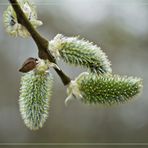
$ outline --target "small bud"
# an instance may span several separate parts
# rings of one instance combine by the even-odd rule
[[[52,54],[55,58],[61,58],[66,62],[70,64],[77,65],[75,66],[79,65],[83,67],[87,68],[92,72],[100,74],[101,73],[111,73],[112,71],[110,65],[110,63],[107,57],[103,51],[102,52],[101,48],[94,45],[88,41],[83,40],[85,39],[80,39],[77,37],[66,37],[60,34],[58,34],[54,39],[49,42],[49,49]]]
[[[142,88],[142,80],[139,78],[128,77],[124,76],[122,77],[118,75],[99,75],[84,73],[82,73],[78,78],[69,85],[68,89],[68,99],[66,99],[66,103],[70,98],[69,96],[75,96],[75,97],[80,99],[82,102],[92,104],[112,105],[114,104],[128,102],[126,101],[130,100],[140,93]]]
[[[28,72],[32,70],[36,67],[37,63],[38,60],[35,58],[29,57],[31,58],[29,58],[24,62],[22,66],[19,70],[19,71],[24,73]]]
[[[25,27],[18,23],[17,17],[15,12],[12,6],[10,4],[5,12],[4,11],[3,18],[4,25],[5,27],[7,32],[11,35],[15,37],[19,36],[23,37],[27,37],[31,35],[30,34]],[[37,19],[37,13],[34,5],[32,4],[27,0],[18,0],[19,4],[21,7],[26,16],[30,22],[33,26],[33,27],[37,28],[37,27],[42,25],[42,22],[38,20]]]
[[[46,62],[42,60],[40,60],[39,63],[35,69],[29,72],[24,74],[21,79],[20,97],[19,101],[20,111],[23,119],[27,127],[31,129],[32,130],[36,130],[42,127],[46,120],[48,116],[49,107],[50,97],[51,97],[52,83],[53,79],[51,74],[48,71],[47,73],[48,68],[48,64],[46,67]]]

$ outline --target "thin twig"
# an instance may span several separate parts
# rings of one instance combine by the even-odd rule
[[[24,13],[21,8],[18,2],[16,1],[18,0],[9,0],[9,1],[11,4],[13,8],[16,13],[18,21],[18,22],[26,28],[32,37],[36,44],[38,48],[38,54],[39,58],[43,59],[47,59],[51,62],[55,63],[56,65],[56,61],[54,57],[53,57],[48,49],[48,40],[44,38],[44,37],[39,34],[29,21]],[[71,80],[63,71],[58,69],[59,68],[54,68],[57,73],[60,77],[64,85],[68,85],[69,84]]]

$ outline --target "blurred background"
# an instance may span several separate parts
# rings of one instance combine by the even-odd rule
[[[122,75],[135,76],[143,78],[144,87],[143,92],[137,99],[128,103],[107,108],[105,108],[98,106],[86,105],[76,101],[71,102],[68,107],[65,106],[64,101],[66,97],[66,88],[62,83],[56,73],[52,70],[54,77],[54,88],[49,115],[49,117],[43,128],[37,131],[31,131],[25,127],[23,120],[21,118],[18,104],[20,80],[21,74],[18,70],[26,58],[31,57],[37,57],[37,47],[31,38],[26,39],[18,38],[12,38],[5,32],[2,21],[3,12],[7,7],[8,4],[6,0],[0,0],[0,7],[0,75],[0,143],[73,143],[147,143],[148,141],[148,86],[148,4],[148,0],[63,0],[33,0],[37,7],[39,19],[45,24],[38,29],[40,33],[50,40],[58,33],[61,33],[67,36],[74,36],[79,35],[82,37],[94,42],[105,51],[112,63],[113,73]],[[59,62],[60,66],[71,78],[74,78],[81,72],[86,70],[84,69],[72,67],[64,63]],[[100,146],[105,148],[110,146]],[[86,148],[91,146],[85,146]]]

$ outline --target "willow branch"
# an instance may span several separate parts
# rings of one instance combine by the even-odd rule
[[[38,48],[38,54],[39,58],[43,59],[47,59],[51,62],[55,63],[56,65],[56,61],[55,59],[52,55],[48,49],[48,40],[44,38],[44,37],[39,34],[29,21],[24,13],[21,8],[18,2],[16,1],[18,0],[9,0],[9,1],[11,4],[13,8],[16,13],[18,21],[18,22],[26,28],[32,37],[36,44]],[[60,77],[64,85],[68,85],[70,83],[71,79],[65,74],[64,73],[63,71],[58,69],[59,68],[54,68],[57,73]]]

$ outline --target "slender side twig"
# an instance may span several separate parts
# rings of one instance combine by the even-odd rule
[[[25,27],[26,27],[26,28],[31,35],[36,44],[38,48],[38,54],[39,58],[43,59],[47,59],[51,62],[55,63],[56,65],[56,61],[54,57],[53,57],[48,49],[48,40],[46,39],[37,32],[37,31],[32,25],[29,21],[24,13],[21,8],[18,2],[16,1],[18,0],[8,0],[11,4],[13,8],[16,13],[17,17],[19,23]],[[54,68],[57,73],[60,77],[64,85],[68,85],[70,83],[71,79],[61,70],[57,68]]]

